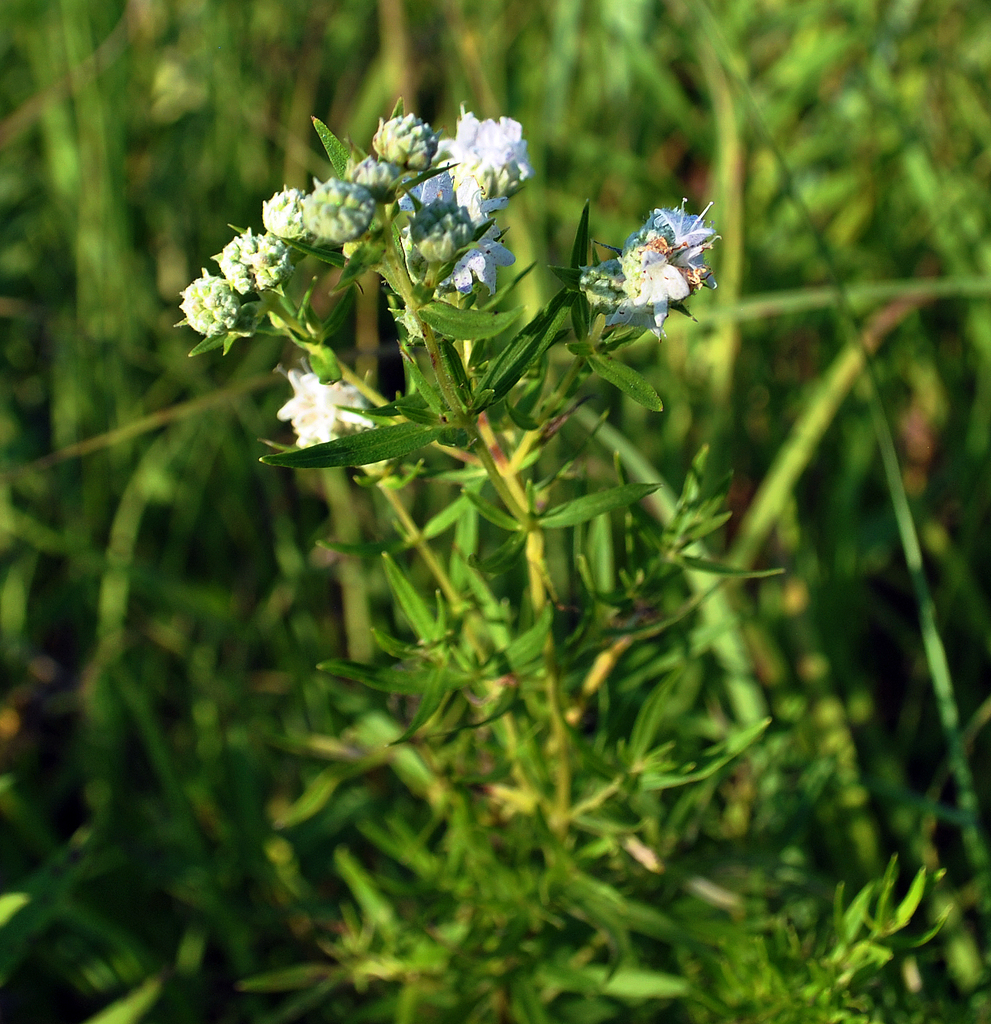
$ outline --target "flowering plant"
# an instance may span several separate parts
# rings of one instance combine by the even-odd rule
[[[700,831],[719,833],[722,813],[715,791],[769,725],[763,695],[741,663],[739,627],[715,591],[720,577],[746,575],[710,559],[704,540],[725,522],[722,491],[703,488],[705,451],[695,458],[679,499],[639,471],[631,445],[583,405],[585,386],[596,377],[655,414],[663,407],[650,381],[616,355],[646,330],[660,338],[667,315],[714,278],[704,258],[716,238],[712,225],[681,208],[656,208],[611,259],[593,261],[586,203],[567,267],[554,268],[564,288],[524,322],[497,273],[515,262],[496,217],[534,172],[517,121],[481,121],[463,110],[454,139],[446,140],[400,104],[371,140],[374,156],[346,146],[315,122],[336,174],[307,193],[285,189],[263,205],[264,236],[242,233],[217,257],[223,277],[202,276],[182,296],[186,322],[205,337],[193,352],[224,347],[255,331],[280,332],[300,349],[309,366],[287,371],[294,394],[277,415],[293,423],[297,446],[263,458],[271,465],[303,469],[358,468],[356,480],[374,490],[397,524],[399,540],[323,541],[339,557],[377,556],[394,600],[391,629],[372,630],[385,658],[375,663],[334,655],[319,666],[328,677],[384,697],[363,703],[339,736],[321,738],[318,750],[331,762],[277,818],[293,860],[292,832],[323,812],[337,789],[358,774],[388,768],[401,788],[383,818],[359,821],[361,852],[338,845],[334,870],[349,894],[331,925],[310,924],[314,961],[243,983],[256,992],[311,985],[315,993],[371,991],[366,1020],[627,1020],[635,1008],[678,1000],[701,1022],[766,1012],[759,966],[741,960],[731,977],[713,969],[721,933],[697,907],[729,909],[739,921],[745,900],[686,864]],[[861,894],[813,959],[781,954],[778,998],[784,1015],[806,969],[826,997],[809,1021],[858,1020],[852,985],[891,954],[884,941],[907,922],[924,891],[923,875],[897,910],[889,910],[893,876]],[[331,343],[349,312],[359,278],[371,270],[383,278],[406,373],[402,391],[387,395],[339,359]],[[310,304],[314,285],[293,291],[293,274],[314,261],[335,267],[337,304],[321,319]],[[719,733],[673,731],[673,716],[690,713],[708,674],[707,699],[726,707]],[[418,522],[416,488],[426,477],[453,489],[447,506]],[[603,437],[617,460],[608,486],[589,451]]]

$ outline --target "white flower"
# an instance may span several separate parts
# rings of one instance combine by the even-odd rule
[[[282,421],[291,421],[300,448],[331,441],[344,434],[370,428],[374,425],[368,418],[342,407],[368,408],[369,403],[353,385],[341,382],[324,385],[313,372],[290,369],[287,376],[295,395],[278,411],[277,416]]]
[[[513,265],[515,257],[499,240],[502,233],[493,222],[476,243],[477,248],[473,248],[459,259],[451,275],[438,285],[441,292],[455,290],[463,294],[471,292],[475,279],[485,285],[491,295],[495,292],[497,267]],[[495,211],[503,209],[509,201],[506,197],[485,199],[477,181],[470,176],[461,181],[456,190],[450,174],[446,170],[411,189],[411,193],[425,206],[440,202],[455,202],[465,209],[476,229],[489,219]],[[407,212],[413,212],[414,206],[409,197],[403,194],[399,206]]]
[[[473,113],[462,110],[455,140],[441,140],[438,156],[439,162],[453,161],[456,165],[453,169],[455,182],[459,184],[468,176],[474,177],[485,195],[491,198],[508,197],[520,188],[524,180],[535,175],[528,158],[527,142],[522,139],[522,125],[513,119],[501,117],[498,122],[490,119],[480,122]]]

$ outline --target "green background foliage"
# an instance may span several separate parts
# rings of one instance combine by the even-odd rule
[[[695,298],[695,322],[673,315],[662,347],[648,336],[622,351],[665,403],[655,414],[604,383],[575,420],[609,410],[609,424],[580,456],[589,480],[612,481],[615,449],[631,481],[665,478],[679,490],[702,443],[710,446],[703,491],[732,471],[729,522],[705,543],[740,566],[784,566],[785,575],[727,584],[703,607],[710,632],[733,621],[739,648],[714,641],[671,686],[664,727],[687,750],[721,737],[725,720],[774,716],[766,734],[685,813],[656,897],[722,942],[718,984],[682,937],[653,928],[674,973],[756,1021],[767,1002],[812,999],[807,964],[871,962],[855,914],[828,939],[836,884],[853,894],[901,857],[900,897],[919,867],[948,874],[923,901],[912,935],[947,916],[939,936],[884,968],[871,993],[883,1021],[988,1020],[988,879],[976,871],[927,662],[923,632],[871,417],[861,342],[870,350],[922,548],[980,807],[991,805],[991,548],[985,526],[991,502],[991,114],[991,17],[980,4],[795,0],[418,2],[174,0],[6,0],[0,7],[0,913],[0,1017],[34,1022],[87,1020],[117,1000],[114,1021],[414,1020],[415,999],[341,987],[322,952],[359,911],[403,940],[379,886],[403,909],[417,888],[381,851],[426,822],[406,765],[355,763],[341,737],[355,720],[381,736],[413,714],[383,695],[315,670],[327,658],[374,659],[371,625],[405,635],[382,570],[315,544],[389,539],[388,510],[375,492],[350,486],[344,470],[294,471],[259,465],[264,439],[292,441],[275,416],[288,387],[270,368],[294,354],[265,335],[190,361],[193,333],[175,328],[179,292],[231,237],[225,222],[259,228],[262,199],[330,171],[309,117],[364,145],[396,99],[451,132],[460,106],[522,121],[537,175],[510,205],[508,242],[521,268],[539,261],[511,298],[534,313],[559,287],[545,264],[566,265],[584,201],[591,200],[591,238],[618,246],[653,206],[715,202],[717,291]],[[671,1002],[658,977],[603,970],[594,995],[579,988],[560,1011],[568,1020],[721,1020],[717,1004]],[[337,354],[389,381],[391,327],[368,280]],[[539,995],[522,982],[512,989],[505,1019],[547,1020]],[[632,687],[599,713],[618,736],[636,721]],[[445,507],[442,484],[415,487],[418,522]],[[478,898],[467,872],[440,886],[454,906]],[[569,532],[549,534],[548,561],[564,563]],[[569,992],[561,965],[548,962],[542,984]],[[564,457],[583,435],[571,424],[555,441]],[[641,870],[616,851],[610,878]],[[604,585],[614,571],[606,558],[588,570]],[[838,1002],[813,1019],[845,1020]],[[629,661],[625,679],[653,669]]]

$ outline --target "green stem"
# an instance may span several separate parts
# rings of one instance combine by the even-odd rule
[[[458,615],[464,608],[461,596],[456,589],[417,525],[395,492],[382,481],[378,486],[380,491],[391,506],[406,534],[406,538],[413,546],[424,561],[453,610]]]

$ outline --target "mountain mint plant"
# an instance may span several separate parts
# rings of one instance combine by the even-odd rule
[[[262,461],[305,470],[349,467],[394,521],[398,537],[323,541],[342,558],[374,558],[394,598],[388,627],[372,631],[383,655],[372,664],[330,654],[321,667],[329,685],[348,688],[353,715],[337,735],[288,742],[327,762],[276,817],[281,864],[297,872],[282,901],[307,962],[242,982],[252,992],[311,987],[305,1006],[272,1017],[288,1020],[333,997],[336,1020],[359,1008],[367,1021],[534,1022],[556,1021],[866,1021],[874,1019],[867,981],[894,953],[889,937],[907,924],[928,883],[921,874],[899,905],[892,903],[893,873],[843,908],[805,911],[801,951],[792,920],[768,907],[749,918],[750,894],[737,890],[725,839],[750,812],[733,775],[769,725],[760,687],[729,672],[723,653],[726,636],[743,646],[735,618],[711,603],[720,578],[734,573],[708,556],[704,539],[724,523],[723,493],[703,490],[704,451],[694,460],[679,501],[640,471],[635,448],[582,404],[615,388],[656,415],[662,402],[648,380],[622,360],[623,349],[647,331],[661,338],[666,316],[715,279],[704,259],[717,237],[711,224],[681,207],[654,209],[613,258],[594,260],[586,203],[567,267],[552,268],[564,287],[528,319],[497,272],[515,263],[497,216],[535,173],[517,121],[482,121],[465,111],[449,140],[400,105],[372,138],[372,155],[345,146],[315,120],[335,173],[307,194],[287,188],[263,204],[264,235],[240,234],[216,258],[224,277],[205,274],[183,292],[184,322],[204,336],[193,353],[224,347],[254,332],[283,335],[301,351],[300,366],[287,370],[293,394],[277,415],[294,429],[297,444]],[[381,276],[405,369],[405,387],[387,395],[340,360],[332,347],[364,274]],[[358,778],[371,772],[392,794],[381,816],[360,818],[334,856],[338,910],[315,898],[327,879],[300,880],[294,844]],[[333,267],[335,305],[322,317],[311,304],[319,263]],[[444,507],[418,519],[427,482],[449,495]],[[731,937],[759,954],[721,958]],[[602,459],[597,430],[613,438]]]

